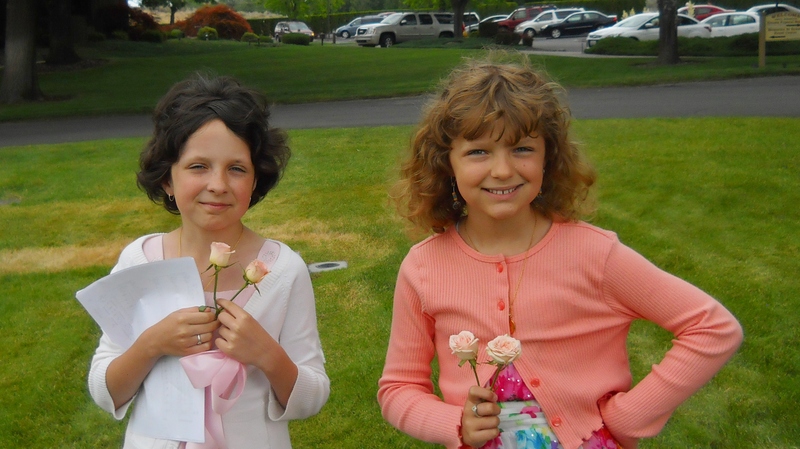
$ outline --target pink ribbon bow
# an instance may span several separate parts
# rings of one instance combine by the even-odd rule
[[[243,364],[227,356],[219,350],[212,350],[180,358],[180,362],[192,384],[196,388],[205,388],[205,443],[187,443],[186,449],[227,449],[223,431],[221,416],[231,409],[241,394],[246,381],[246,372]]]

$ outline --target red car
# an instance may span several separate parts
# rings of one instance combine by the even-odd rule
[[[545,5],[543,6],[529,6],[521,7],[512,12],[506,19],[497,22],[499,30],[512,32],[518,24],[534,18],[544,11],[557,8],[553,5]]]
[[[716,14],[734,12],[734,10],[725,9],[711,4],[707,4],[703,5],[693,5],[693,14],[689,14],[689,7],[684,6],[684,7],[679,8],[677,12],[681,14],[687,15],[694,18],[699,21]]]

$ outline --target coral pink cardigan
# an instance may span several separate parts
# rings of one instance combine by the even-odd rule
[[[482,341],[478,362],[486,362],[485,344],[496,336],[508,333],[509,298],[517,283],[525,258],[529,259],[513,310],[517,329],[514,336],[522,342],[522,353],[515,366],[541,405],[554,432],[565,449],[574,449],[604,424],[625,449],[635,449],[639,438],[657,435],[676,407],[712,378],[740,346],[743,331],[736,319],[717,301],[694,286],[663,271],[618,241],[615,234],[582,222],[577,223],[554,223],[544,238],[526,253],[511,257],[482,255],[466,245],[453,227],[414,246],[401,265],[395,293],[391,335],[383,375],[379,382],[378,400],[387,421],[412,437],[454,448],[460,447],[459,426],[467,391],[476,382],[468,364],[460,368],[448,346],[449,335],[470,329]],[[633,387],[625,345],[631,322],[637,318],[652,321],[676,335],[672,347],[646,377]],[[438,359],[440,399],[434,392],[431,363],[435,355]],[[493,374],[494,366],[479,364],[478,371],[482,384]]]

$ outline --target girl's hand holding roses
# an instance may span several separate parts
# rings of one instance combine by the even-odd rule
[[[286,405],[297,378],[297,367],[280,344],[246,311],[231,301],[218,298],[218,303],[222,310],[217,319],[221,325],[219,329],[219,337],[215,342],[218,349],[228,356],[246,365],[252,365],[263,371],[269,380],[273,390],[282,406]]]
[[[198,307],[190,307],[177,310],[143,332],[136,342],[141,344],[150,358],[157,359],[165,355],[181,357],[209,350],[212,348],[213,333],[220,325],[215,319],[212,308],[204,311],[199,311]],[[203,342],[198,344],[198,334]]]
[[[462,412],[461,429],[462,442],[470,447],[480,448],[487,442],[495,438],[499,435],[499,421],[500,408],[497,404],[497,395],[488,389],[477,386],[471,386]]]

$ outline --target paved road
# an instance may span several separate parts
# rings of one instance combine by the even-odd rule
[[[800,117],[800,76],[772,77],[637,87],[587,88],[568,90],[568,99],[573,115],[578,119],[723,116],[749,116]],[[274,125],[288,129],[404,125],[417,123],[425,96],[273,106]],[[0,123],[0,147],[8,146],[82,141],[120,137],[139,137],[149,135],[152,129],[149,116],[142,115],[58,119]]]

